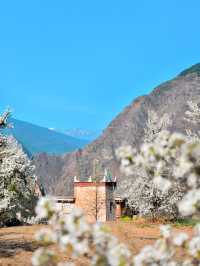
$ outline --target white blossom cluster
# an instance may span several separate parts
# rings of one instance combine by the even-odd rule
[[[200,265],[200,225],[196,225],[194,229],[194,233],[191,238],[185,233],[174,233],[170,225],[161,225],[160,228],[161,238],[159,239],[152,245],[145,246],[140,252],[140,253],[134,256],[125,245],[121,243],[113,236],[100,224],[89,224],[85,219],[80,209],[74,209],[71,214],[65,215],[61,214],[56,208],[54,200],[51,197],[41,198],[38,203],[37,210],[38,218],[44,218],[49,219],[49,227],[40,230],[36,235],[36,239],[44,246],[36,250],[32,258],[32,266],[75,266],[75,258],[82,255],[88,259],[88,265],[103,266],[182,266],[193,266]],[[48,248],[48,244],[57,244],[61,251],[67,252],[74,262],[60,262],[58,255]],[[177,251],[182,252],[183,259],[181,261],[177,259]]]
[[[161,239],[157,240],[154,245],[145,246],[140,252],[139,254],[135,256],[134,261],[134,266],[158,266],[162,265],[167,266],[193,266],[200,265],[200,225],[197,225],[194,229],[194,234],[191,238],[185,233],[179,233],[174,234],[170,226],[168,225],[164,225],[160,227],[161,235]],[[182,252],[182,260],[177,260],[177,251]]]
[[[43,229],[37,233],[35,238],[45,246],[35,252],[32,258],[32,262],[33,266],[57,265],[58,258],[53,252],[48,249],[48,244],[57,244],[61,251],[68,251],[74,259],[75,257],[82,255],[90,259],[90,265],[101,266],[99,265],[121,266],[132,265],[132,257],[130,252],[126,246],[122,244],[103,227],[99,224],[89,224],[85,219],[81,210],[77,209],[73,209],[70,214],[66,215],[62,214],[56,209],[56,205],[53,199],[49,197],[39,199],[39,201],[36,210],[38,218],[45,218],[49,220],[49,228]],[[68,265],[68,264],[61,264],[63,265]],[[61,265],[59,261],[59,266]],[[51,262],[51,264],[47,263]]]
[[[185,216],[192,215],[200,209],[200,158],[200,142],[198,141],[188,142],[186,137],[180,134],[175,133],[171,134],[166,131],[162,131],[152,143],[146,143],[141,146],[141,150],[137,153],[134,149],[131,157],[127,157],[127,147],[124,148],[125,152],[123,153],[123,148],[120,148],[120,152],[118,152],[119,157],[126,161],[126,165],[122,162],[122,168],[129,168],[129,170],[125,169],[124,172],[131,172],[134,167],[138,167],[144,170],[149,181],[153,181],[154,185],[162,192],[166,198],[168,193],[170,194],[169,201],[171,196],[170,191],[176,187],[178,191],[181,190],[184,195],[183,200],[178,205],[181,214]],[[180,200],[179,196],[176,201]],[[121,156],[126,156],[125,159]]]
[[[0,135],[0,196],[0,225],[4,225],[7,223],[12,223],[13,220],[24,221],[34,215],[34,208],[36,203],[35,190],[35,177],[33,173],[34,169],[30,161],[26,155],[13,137],[5,137]]]
[[[155,139],[156,135],[162,131],[167,129],[172,123],[172,122],[169,115],[166,113],[162,116],[160,117],[157,113],[157,112],[151,109],[149,109],[147,113],[147,121],[146,126],[144,129],[144,142],[147,143],[151,142]]]
[[[130,175],[133,181],[129,189],[130,190],[129,202],[129,206],[132,206],[131,202],[135,202],[140,214],[145,215],[150,214],[154,218],[157,216],[163,216],[167,215],[168,217],[175,218],[177,213],[176,203],[182,198],[184,186],[176,179],[172,187],[171,178],[175,176],[175,175],[178,170],[178,159],[180,155],[180,147],[188,140],[180,134],[175,133],[172,135],[167,131],[160,131],[151,143],[144,143],[141,147],[139,151],[130,147],[122,147],[117,150],[117,155],[121,162],[121,171],[126,174]]]
[[[154,182],[145,177],[145,175],[139,176],[140,172],[138,173],[134,172],[134,179],[132,176],[128,177],[121,181],[120,185],[118,189],[121,189],[121,193],[122,197],[126,198],[126,202],[128,206],[128,210],[133,214],[138,214],[145,217],[155,220],[161,217],[168,220],[174,220],[178,214],[178,210],[176,205],[177,201],[181,198],[183,193],[180,190],[178,186],[174,186],[168,191],[163,192],[162,190],[158,189]]]
[[[124,147],[120,147],[117,151],[117,156],[121,161],[121,170],[125,175],[118,185],[118,190],[120,194],[126,198],[126,202],[130,211],[134,214],[138,214],[147,216],[153,219],[157,219],[161,216],[166,216],[170,219],[174,219],[177,215],[177,209],[175,203],[180,199],[182,194],[180,189],[176,186],[175,186],[169,190],[170,186],[170,182],[166,180],[163,187],[163,180],[158,176],[156,180],[152,181],[149,177],[145,168],[139,166],[140,159],[138,155],[138,151],[130,146],[126,146]],[[172,122],[170,116],[166,113],[160,117],[153,109],[149,109],[147,115],[147,121],[146,126],[144,129],[144,141],[147,145],[151,146],[159,134],[167,128],[171,126]],[[147,154],[144,148],[144,156],[152,158],[151,154]],[[162,181],[162,191],[157,188]],[[139,160],[137,163],[133,162],[137,159]],[[159,165],[158,164],[158,168],[163,166]]]
[[[187,102],[188,109],[185,113],[185,120],[186,120],[191,123],[194,123],[195,124],[200,122],[200,109],[198,105],[199,104],[191,100]]]
[[[197,127],[199,128],[194,131],[196,131],[195,133],[192,129],[191,131],[191,127],[187,128],[186,127],[186,131],[188,138],[191,142],[196,141],[200,139],[200,131],[198,129],[199,129],[200,121],[200,108],[199,104],[191,100],[187,102],[188,109],[185,113],[185,115],[184,120],[188,122],[191,126],[191,124],[194,126],[199,126]]]
[[[178,210],[182,216],[190,216],[199,214],[200,208],[200,141],[198,140],[190,142],[185,136],[176,133],[172,134],[166,131],[161,131],[151,143],[146,143],[142,145],[141,149],[138,153],[134,149],[123,147],[118,152],[118,157],[126,162],[121,165],[122,170],[126,173],[133,174],[133,170],[141,167],[146,174],[147,180],[152,181],[159,190],[164,193],[169,192],[172,188],[177,187],[182,188],[182,198],[177,201]],[[135,266],[154,266],[163,265],[170,266],[183,265],[185,266],[200,265],[200,224],[198,224],[194,230],[193,236],[191,237],[184,233],[176,235],[173,234],[169,226],[161,226],[161,232],[162,238],[155,242],[153,246],[145,246],[138,255],[134,257]],[[177,249],[181,249],[184,254],[183,261],[176,261]],[[170,197],[165,196],[170,201]]]

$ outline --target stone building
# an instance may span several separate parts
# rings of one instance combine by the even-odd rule
[[[120,197],[115,198],[116,179],[108,179],[105,177],[100,181],[93,181],[91,177],[86,181],[79,181],[75,176],[74,181],[74,197],[58,197],[56,198],[59,209],[65,213],[69,213],[71,209],[75,207],[83,210],[89,222],[99,221],[102,222],[114,220],[118,219],[121,217],[123,206],[123,201]]]

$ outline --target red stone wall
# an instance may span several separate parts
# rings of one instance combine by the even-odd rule
[[[106,184],[102,182],[101,183],[89,182],[76,182],[75,184],[74,182],[75,203],[75,207],[83,209],[88,221],[93,222],[97,220],[102,222],[106,221]]]

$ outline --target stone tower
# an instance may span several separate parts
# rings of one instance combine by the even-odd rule
[[[91,222],[97,221],[104,222],[110,220],[115,220],[115,211],[116,205],[115,207],[114,191],[116,187],[116,180],[107,179],[106,175],[101,181],[94,181],[91,177],[86,181],[80,181],[75,178],[74,181],[74,189],[75,203],[75,207],[83,209],[88,221]]]

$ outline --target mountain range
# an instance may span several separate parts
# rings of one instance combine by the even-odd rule
[[[72,129],[68,129],[62,132],[65,134],[69,136],[71,136],[77,138],[86,139],[84,140],[92,141],[96,139],[101,133],[101,131],[99,130],[91,130],[76,128]]]
[[[58,195],[73,195],[73,175],[83,180],[93,173],[94,160],[99,160],[99,166],[102,170],[108,168],[112,174],[117,176],[119,181],[124,177],[120,173],[119,168],[119,164],[114,153],[118,147],[125,144],[131,145],[135,147],[139,147],[143,141],[144,131],[147,124],[148,112],[149,109],[156,111],[160,117],[166,113],[170,116],[172,123],[168,129],[171,131],[186,133],[186,128],[192,128],[193,131],[199,130],[182,118],[187,108],[187,101],[190,100],[200,103],[200,63],[183,71],[176,77],[158,86],[148,95],[142,96],[136,99],[119,114],[109,125],[103,132],[100,137],[82,149],[62,156],[52,156],[42,153],[34,157],[34,162],[36,166],[37,173],[47,193]]]
[[[10,121],[13,124],[13,128],[7,129],[5,133],[14,136],[19,142],[23,147],[26,152],[31,156],[42,152],[46,152],[47,154],[62,155],[60,154],[71,152],[75,150],[83,147],[89,143],[89,140],[81,139],[77,138],[52,130],[26,122],[11,118]]]

